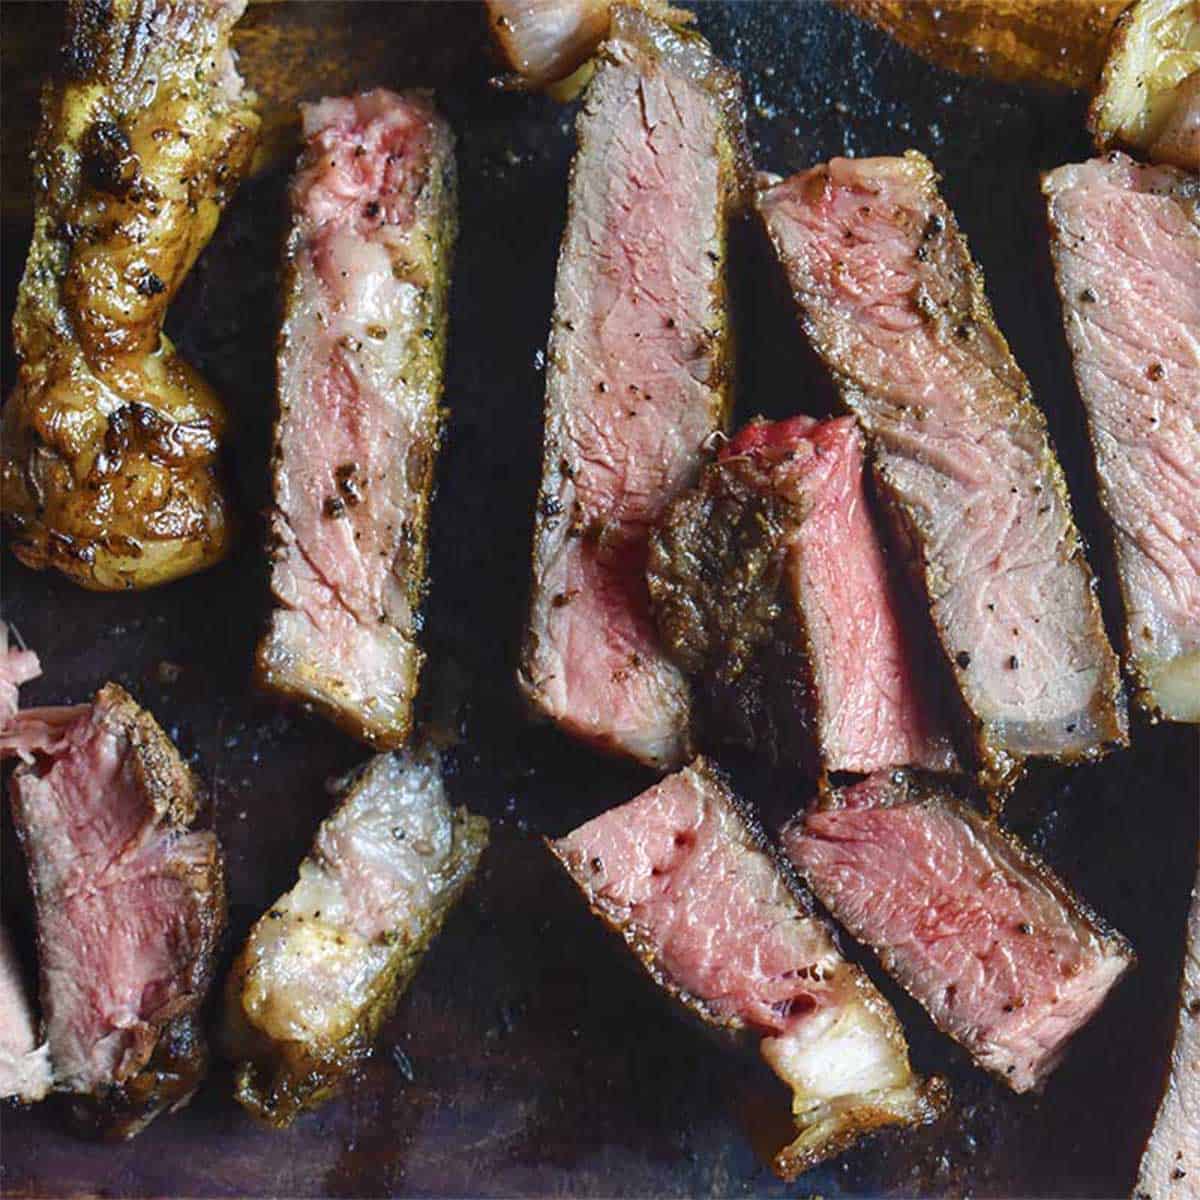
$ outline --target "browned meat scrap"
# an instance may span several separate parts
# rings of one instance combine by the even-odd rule
[[[880,1127],[921,1124],[933,1118],[945,1102],[941,1080],[922,1081],[910,1068],[905,1037],[893,1011],[860,969],[842,959],[831,936],[750,815],[719,774],[701,759],[627,803],[598,817],[548,846],[581,890],[593,912],[628,945],[654,981],[701,1020],[757,1045],[761,1055],[792,1092],[796,1138],[775,1156],[775,1170],[788,1180]]]
[[[802,326],[867,437],[877,485],[919,593],[925,598],[960,717],[961,747],[987,787],[1002,788],[1013,782],[1030,756],[1069,762],[1094,759],[1128,738],[1118,661],[1106,639],[1093,579],[1076,530],[1064,477],[1026,380],[994,322],[978,269],[937,186],[933,166],[911,151],[901,158],[838,159],[765,189],[758,200],[762,219],[794,294]]]
[[[42,124],[34,157],[37,195],[33,237],[14,317],[14,342],[19,365],[16,387],[4,407],[1,499],[15,554],[33,568],[56,567],[82,586],[100,590],[146,587],[207,567],[226,554],[232,529],[217,465],[226,419],[222,403],[196,370],[179,357],[162,330],[167,308],[215,228],[222,209],[248,166],[258,125],[232,61],[228,38],[246,0],[71,0],[61,75],[44,91]]]
[[[257,922],[226,983],[225,1049],[238,1062],[235,1094],[248,1111],[280,1128],[329,1097],[370,1051],[380,1028],[411,981],[426,950],[473,875],[488,840],[488,821],[448,805],[437,758],[427,750],[403,756],[383,755],[372,760],[351,783],[337,811],[322,824],[309,857],[301,864],[298,883]]]
[[[567,224],[559,257],[553,324],[548,354],[542,482],[535,519],[532,599],[520,674],[521,685],[536,709],[578,738],[664,769],[687,757],[691,700],[686,680],[660,647],[650,611],[645,572],[649,529],[671,498],[693,481],[707,440],[725,421],[730,399],[730,336],[724,289],[727,227],[742,196],[740,86],[699,37],[677,33],[636,10],[619,7],[578,122],[578,148],[572,169]]]
[[[1102,925],[1055,874],[1011,836],[958,801],[940,785],[925,785],[903,772],[881,773],[836,794],[795,819],[782,835],[784,849],[826,909],[847,931],[876,950],[886,970],[927,1009],[937,1026],[965,1046],[979,1064],[1019,1092],[1039,1088],[1061,1059],[1071,1037],[1089,1021],[1135,960],[1126,939]]]
[[[133,1136],[160,1113],[186,1105],[206,1071],[208,1058],[198,1013],[211,981],[214,955],[225,921],[224,863],[214,834],[189,830],[197,814],[196,784],[161,727],[116,684],[107,684],[89,706],[22,710],[0,736],[0,751],[26,759],[12,775],[11,792],[14,821],[26,858],[35,905],[43,1014],[56,1088],[75,1094],[71,1108],[77,1121],[115,1138]]]
[[[450,263],[456,227],[453,135],[424,92],[399,95],[380,89],[352,98],[326,100],[304,108],[306,147],[291,188],[293,224],[286,255],[285,313],[278,354],[278,413],[274,475],[272,591],[276,606],[257,654],[260,677],[270,689],[315,704],[349,732],[373,745],[396,748],[407,739],[423,655],[417,642],[425,580],[428,517],[440,428]]]

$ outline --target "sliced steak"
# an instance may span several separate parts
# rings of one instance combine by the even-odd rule
[[[548,843],[598,916],[623,939],[656,983],[703,1021],[758,1042],[762,1056],[794,1093],[793,1110],[798,1136],[774,1160],[778,1173],[789,1179],[878,1127],[929,1120],[941,1106],[941,1081],[922,1082],[910,1069],[904,1035],[891,1008],[859,969],[841,959],[829,929],[817,918],[756,825],[719,775],[701,759],[631,801],[596,818],[562,839]]]
[[[409,756],[382,755],[372,760],[353,781],[336,811],[319,828],[311,855],[301,864],[298,883],[256,923],[226,982],[225,1048],[236,1062],[236,1097],[253,1114],[281,1128],[334,1093],[346,1075],[370,1053],[375,1037],[413,977],[427,948],[473,874],[488,839],[488,821],[448,805],[437,757],[425,751]]]
[[[1167,1085],[1140,1165],[1134,1192],[1135,1200],[1188,1200],[1195,1196],[1200,1176],[1200,884],[1193,891],[1187,930],[1178,1022],[1171,1058]]]
[[[749,711],[751,740],[819,769],[867,773],[890,765],[917,764],[940,771],[956,765],[949,734],[931,701],[941,677],[922,682],[917,649],[904,620],[897,581],[891,577],[865,494],[861,437],[851,417],[822,422],[799,417],[775,423],[753,421],[722,449],[717,463],[705,468],[700,484],[674,501],[652,536],[648,581],[664,645],[684,668],[708,677],[719,694],[733,688],[734,695],[717,709]]]
[[[28,864],[38,934],[42,1008],[57,1087],[75,1094],[74,1116],[112,1136],[131,1137],[162,1111],[185,1105],[204,1075],[208,1062],[198,1014],[211,979],[214,953],[225,921],[224,867],[215,835],[188,830],[197,813],[196,781],[161,728],[119,686],[108,683],[90,704],[67,709],[25,710],[9,726],[4,749],[19,748],[29,760],[14,771],[10,788],[14,820]]]
[[[979,1064],[1020,1093],[1040,1086],[1060,1060],[1069,1039],[1094,1015],[1113,986],[1135,962],[1132,949],[1122,936],[1104,927],[1053,873],[1014,838],[947,795],[914,782],[903,771],[873,776],[796,818],[782,833],[783,848],[816,895],[838,922],[877,952],[886,970],[927,1009],[936,1025],[965,1046]]]
[[[726,233],[741,192],[740,86],[698,37],[676,33],[634,9],[616,8],[613,29],[580,114],[566,228],[560,253],[547,370],[543,473],[535,520],[531,609],[520,675],[521,686],[535,707],[575,736],[662,769],[680,762],[688,750],[690,701],[687,681],[657,643],[645,581],[648,530],[670,499],[694,480],[706,439],[723,424],[729,404],[730,342],[725,289]]]
[[[258,670],[267,687],[316,705],[352,734],[381,747],[397,747],[407,739],[422,656],[417,640],[425,577],[428,512],[439,438],[450,263],[456,225],[453,136],[425,93],[398,95],[381,89],[350,99],[330,99],[304,108],[305,149],[291,188],[293,224],[286,251],[285,313],[277,360],[279,406],[274,467],[272,594],[277,605],[258,653]]]
[[[1139,702],[1150,714],[1181,721],[1200,722],[1200,180],[1174,168],[1141,166],[1120,153],[1060,168],[1045,175],[1055,268],[1077,383],[1087,416],[1101,502],[1110,522],[1125,620],[1124,654]]]
[[[50,1089],[52,1081],[48,1047],[46,1043],[38,1044],[36,1021],[25,987],[20,964],[6,929],[0,924],[0,1099],[15,1098],[25,1103],[43,1099]]]
[[[763,191],[759,210],[798,304],[802,325],[868,438],[878,490],[902,539],[920,593],[927,597],[934,628],[963,716],[963,748],[972,752],[985,785],[1006,786],[1029,755],[1069,761],[1097,757],[1127,737],[1118,664],[1106,638],[1089,568],[1073,520],[1065,481],[1028,385],[995,324],[977,269],[950,211],[938,194],[934,168],[920,153],[898,158],[834,160]]]

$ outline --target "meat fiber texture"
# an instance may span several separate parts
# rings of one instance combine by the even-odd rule
[[[1168,1080],[1140,1166],[1134,1192],[1135,1200],[1189,1200],[1196,1195],[1197,1182],[1200,1178],[1200,882],[1199,878],[1193,893],[1186,937],[1177,1028],[1171,1056]]]
[[[14,821],[27,861],[37,924],[42,1008],[56,1087],[76,1094],[75,1116],[113,1136],[132,1136],[160,1112],[186,1104],[205,1072],[207,1055],[198,1022],[225,916],[223,864],[215,835],[187,829],[196,816],[196,784],[163,730],[118,685],[108,683],[90,706],[25,710],[9,725],[3,741],[4,752],[21,752],[29,761],[15,769],[10,787]]]
[[[740,89],[735,77],[716,62],[704,41],[659,24],[639,11],[619,8],[578,121],[578,147],[571,174],[567,224],[560,252],[547,370],[543,472],[535,519],[531,607],[520,673],[521,686],[535,708],[576,737],[663,770],[683,762],[689,745],[690,696],[686,679],[664,653],[655,634],[645,580],[648,530],[671,499],[693,481],[709,436],[724,424],[729,404],[731,339],[726,308],[725,261],[728,223],[741,195]]]
[[[259,673],[268,687],[317,706],[350,733],[380,748],[400,746],[408,737],[422,657],[418,642],[425,579],[428,515],[440,429],[450,261],[456,226],[453,136],[425,93],[395,94],[381,89],[352,98],[326,100],[304,108],[305,149],[291,188],[293,224],[287,247],[285,310],[277,361],[279,406],[274,464],[272,618],[258,653]]]
[[[797,1138],[776,1156],[776,1170],[787,1179],[853,1143],[861,1134],[882,1126],[914,1124],[930,1119],[941,1105],[941,1081],[924,1082],[910,1070],[904,1036],[892,1009],[858,968],[842,960],[828,928],[815,917],[725,783],[702,759],[631,800],[548,845],[582,891],[593,911],[624,940],[656,983],[705,1022],[752,1037],[771,1068],[792,1089]]]
[[[1128,739],[1118,663],[1105,635],[1092,577],[1073,519],[1064,477],[1024,377],[997,328],[978,273],[952,214],[938,194],[933,166],[912,150],[901,158],[837,159],[768,188],[760,194],[759,210],[798,305],[802,326],[867,437],[878,489],[902,541],[920,594],[925,597],[961,716],[964,746],[972,750],[983,785],[1000,789],[1013,783],[1027,756],[1072,761],[1095,758]]]
[[[300,866],[298,883],[256,923],[226,982],[225,1048],[236,1062],[236,1097],[251,1113],[277,1126],[287,1126],[300,1112],[325,1100],[370,1052],[375,1036],[413,977],[426,950],[473,875],[488,840],[488,821],[448,804],[436,754],[425,749],[406,756],[382,755],[371,761],[352,783],[337,810],[320,826],[312,851]]]
[[[1045,175],[1054,263],[1079,392],[1086,412],[1101,503],[1109,519],[1124,617],[1124,654],[1138,700],[1150,715],[1178,721],[1200,722],[1200,180],[1174,168],[1142,166],[1120,153],[1101,159],[1061,167]]]
[[[664,643],[684,662],[729,682],[742,670],[769,676],[794,674],[798,678],[759,680],[775,752],[827,771],[867,773],[890,765],[917,764],[933,770],[951,770],[956,764],[948,730],[935,706],[940,680],[937,663],[923,671],[918,647],[904,618],[899,582],[890,572],[864,489],[862,441],[852,417],[821,422],[802,416],[779,422],[753,421],[720,451],[718,464],[706,468],[699,487],[673,503],[653,537],[648,580]],[[768,620],[755,621],[761,604],[744,602],[749,589],[775,592]],[[754,571],[751,563],[764,556],[779,560]],[[752,666],[746,662],[762,641],[768,645]],[[770,643],[795,642],[790,646],[772,654]]]
[[[1053,872],[998,827],[946,795],[917,786],[903,771],[874,776],[795,819],[782,833],[783,848],[823,905],[854,937],[875,949],[887,971],[926,1008],[937,1026],[965,1046],[979,1064],[1020,1093],[1040,1086],[1062,1057],[1069,1039],[1095,1014],[1115,984],[1135,962],[1126,939],[1101,925]]]

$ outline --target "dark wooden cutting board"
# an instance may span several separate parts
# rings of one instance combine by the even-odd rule
[[[492,817],[496,834],[476,888],[448,924],[368,1064],[340,1099],[281,1134],[258,1127],[231,1100],[228,1070],[219,1067],[186,1112],[161,1119],[132,1144],[94,1145],[64,1133],[54,1102],[0,1115],[0,1187],[5,1195],[535,1195],[1112,1196],[1126,1194],[1165,1068],[1186,903],[1197,841],[1197,741],[1193,731],[1137,728],[1134,748],[1093,769],[1037,771],[1012,802],[1014,823],[1138,948],[1142,965],[1083,1036],[1041,1097],[1015,1098],[984,1077],[901,996],[917,1066],[947,1074],[957,1098],[947,1118],[910,1136],[881,1136],[788,1187],[773,1178],[763,1157],[786,1132],[786,1096],[762,1065],[724,1055],[672,1015],[621,961],[558,879],[538,841],[633,795],[648,779],[526,722],[512,682],[527,585],[530,515],[538,475],[542,362],[572,140],[572,110],[488,88],[482,17],[473,3],[263,5],[251,18],[264,45],[306,46],[275,73],[276,107],[328,87],[434,85],[459,135],[463,230],[455,275],[447,400],[453,411],[439,472],[421,709],[448,739],[454,798]],[[3,559],[4,614],[42,656],[47,676],[26,690],[28,703],[83,699],[109,677],[123,683],[157,715],[208,785],[212,818],[228,854],[232,913],[226,962],[253,920],[287,886],[329,802],[323,781],[364,757],[363,749],[321,722],[254,696],[248,673],[267,598],[258,514],[264,506],[284,173],[276,169],[244,187],[171,313],[170,332],[226,395],[238,427],[235,478],[248,529],[236,558],[212,572],[146,595],[94,596]],[[894,153],[913,145],[931,155],[985,272],[999,319],[1052,422],[1085,524],[1092,522],[1072,387],[1046,257],[1036,171],[1086,154],[1082,101],[963,80],[932,69],[825,2],[698,4],[700,26],[747,81],[758,164],[784,173],[838,153]],[[819,397],[746,252],[743,416],[792,412]],[[6,3],[3,7],[5,136],[27,119],[37,54],[13,52],[57,19],[55,5]],[[3,281],[6,392],[14,374],[8,325],[28,235],[19,191],[4,180]],[[744,787],[772,819],[790,813],[806,796],[801,780],[743,768]],[[7,826],[2,854],[5,913],[31,951],[21,867]],[[292,32],[272,43],[271,21]]]

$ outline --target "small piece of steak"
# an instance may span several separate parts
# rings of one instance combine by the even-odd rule
[[[979,1064],[1020,1093],[1039,1086],[1059,1062],[1070,1037],[1088,1021],[1135,959],[1126,939],[1104,927],[1053,873],[1010,835],[944,793],[916,782],[903,771],[875,775],[794,819],[782,833],[783,848],[821,902],[839,923],[878,954],[885,969],[925,1007],[938,1027],[965,1046]]]
[[[1142,166],[1120,153],[1105,158],[1061,167],[1045,175],[1054,263],[1077,384],[1087,416],[1101,502],[1111,525],[1118,579],[1123,602],[1125,659],[1140,703],[1150,714],[1180,721],[1200,722],[1200,180],[1175,168]]]
[[[112,1136],[131,1137],[163,1110],[181,1107],[192,1096],[208,1065],[198,1012],[211,980],[213,959],[225,919],[224,863],[214,834],[188,830],[197,813],[196,781],[161,728],[122,688],[110,682],[89,706],[24,710],[9,725],[3,747],[28,759],[12,774],[11,793],[14,821],[26,857],[35,905],[43,1014],[57,1088],[74,1093],[75,1118]]]
[[[26,991],[20,964],[6,929],[0,924],[0,1099],[16,1098],[24,1102],[40,1101],[52,1087],[52,1077],[47,1043],[38,1044],[36,1022]]]
[[[1134,1192],[1135,1200],[1191,1200],[1200,1179],[1200,881],[1199,877],[1193,892],[1186,936],[1179,1012],[1167,1083],[1139,1169]]]
[[[504,62],[525,87],[549,88],[558,96],[552,85],[565,80],[585,64],[609,31],[613,0],[486,0],[489,23],[496,45]],[[672,24],[686,24],[694,18],[687,10],[673,8],[662,0],[631,0],[631,6],[640,8],[653,17]],[[574,95],[577,87],[557,98],[566,99]]]
[[[804,329],[867,436],[878,491],[903,542],[919,594],[925,595],[962,719],[964,749],[971,752],[985,786],[1004,787],[1014,780],[1027,756],[1072,761],[1097,757],[1128,738],[1118,664],[1105,635],[1091,573],[1073,520],[1065,480],[1026,381],[994,321],[978,272],[952,214],[937,191],[935,170],[924,156],[911,151],[901,158],[837,159],[768,188],[759,196],[760,213],[794,295]]]
[[[842,960],[827,926],[813,915],[808,902],[744,808],[712,766],[700,759],[629,802],[594,819],[548,846],[584,894],[593,912],[624,940],[656,983],[704,1022],[758,1040],[762,1056],[794,1093],[793,1113],[799,1136],[776,1156],[775,1169],[787,1179],[853,1143],[860,1135],[882,1126],[920,1123],[934,1116],[944,1099],[941,1080],[924,1082],[910,1070],[905,1038],[893,1011],[859,968]]]
[[[694,480],[707,438],[724,423],[729,405],[731,341],[724,290],[728,223],[742,196],[741,86],[698,37],[674,31],[633,9],[619,7],[578,122],[578,148],[572,170],[567,223],[559,259],[547,371],[543,473],[535,520],[532,600],[520,675],[521,686],[535,707],[575,736],[659,768],[677,765],[687,756],[691,702],[687,681],[658,645],[644,577],[649,529],[671,499]]]
[[[320,826],[311,854],[300,866],[298,883],[256,923],[226,982],[224,1049],[237,1062],[236,1097],[250,1112],[278,1127],[287,1126],[299,1113],[324,1101],[370,1052],[377,1033],[414,976],[424,954],[475,871],[489,836],[487,821],[447,802],[438,759],[430,751],[401,756],[389,754],[372,759],[351,783],[338,809]]]
[[[377,747],[399,747],[409,734],[422,654],[418,646],[419,608],[424,594],[428,514],[440,429],[450,263],[456,227],[453,136],[425,93],[396,94],[380,89],[350,99],[327,99],[303,109],[306,146],[290,190],[293,224],[286,251],[285,313],[277,360],[279,407],[274,468],[272,593],[277,606],[258,652],[259,675],[269,688],[316,705],[350,733]]]
[[[899,588],[890,574],[865,494],[861,437],[851,417],[820,423],[805,416],[773,423],[753,421],[722,449],[718,462],[706,468],[699,485],[673,502],[652,536],[648,580],[663,643],[685,668],[714,679],[716,689],[734,687],[748,671],[763,698],[747,707],[765,718],[751,721],[754,742],[769,741],[777,754],[829,771],[869,772],[886,766],[913,764],[936,770],[952,770],[956,762],[947,731],[930,700],[941,682],[937,668],[923,686],[916,647],[905,625]]]

